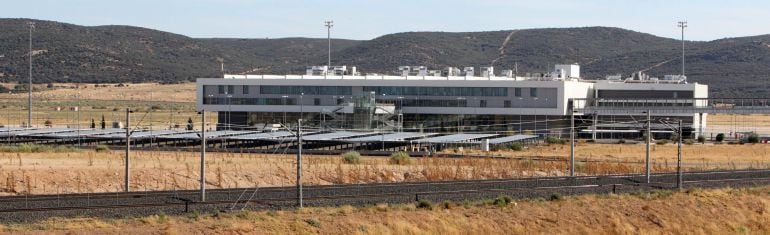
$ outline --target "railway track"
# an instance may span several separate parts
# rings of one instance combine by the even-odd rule
[[[381,203],[408,203],[420,200],[438,201],[451,200],[475,200],[505,195],[515,198],[546,198],[555,194],[566,195],[622,193],[670,189],[675,189],[676,173],[651,174],[651,183],[647,184],[645,176],[640,174],[567,177],[555,177],[431,182],[391,183],[346,185],[306,186],[303,191],[305,205],[314,206],[361,205]],[[296,187],[271,187],[267,188],[207,189],[207,201],[203,202],[199,201],[199,192],[195,190],[111,193],[20,196],[0,197],[0,218],[6,222],[17,222],[37,220],[53,217],[93,216],[100,217],[123,217],[140,216],[160,213],[171,214],[181,214],[194,211],[203,212],[294,207],[296,200]],[[763,185],[770,185],[770,170],[736,170],[734,171],[718,171],[686,172],[684,176],[684,187],[737,187]]]

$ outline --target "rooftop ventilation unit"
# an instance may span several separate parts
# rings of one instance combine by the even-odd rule
[[[480,67],[481,72],[481,76],[484,77],[494,77],[494,67],[490,67],[492,66],[488,67]]]
[[[474,69],[474,67],[464,67],[463,71],[463,75],[466,76],[475,76]]]

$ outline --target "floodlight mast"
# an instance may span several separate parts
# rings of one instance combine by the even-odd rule
[[[31,127],[32,103],[32,96],[31,98],[32,92],[32,53],[33,55],[32,46],[32,31],[35,26],[35,22],[28,22],[29,30],[29,64],[28,97],[28,120],[26,126],[27,127]]]
[[[327,27],[327,32],[328,48],[327,67],[327,72],[328,74],[328,69],[331,68],[330,58],[331,50],[330,31],[330,30],[333,26],[333,21],[329,20],[325,21],[324,22],[325,27]]]
[[[686,20],[684,21],[679,21],[677,26],[681,28],[681,36],[682,50],[682,54],[681,58],[682,62],[681,75],[683,78],[685,75],[685,58],[684,56],[685,50],[684,31],[687,26],[687,22]]]

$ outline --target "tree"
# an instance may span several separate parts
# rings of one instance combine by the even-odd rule
[[[101,125],[101,129],[105,129],[106,128],[106,124],[105,120],[104,115],[102,115],[100,125]]]
[[[723,133],[718,133],[715,138],[716,141],[718,142],[722,142],[724,140],[725,136],[725,134]]]
[[[95,120],[92,118],[90,126],[91,129],[95,129],[96,127]]]
[[[189,117],[187,123],[187,130],[193,130],[193,121],[191,117]]]
[[[760,139],[758,135],[757,134],[752,132],[752,134],[751,132],[747,138],[747,142],[750,143],[759,143]]]

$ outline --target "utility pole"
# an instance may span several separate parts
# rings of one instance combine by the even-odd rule
[[[573,107],[570,107],[569,109],[571,116],[570,138],[570,167],[569,172],[570,170],[570,176],[574,176],[575,172],[575,149],[574,151],[575,145],[575,126],[574,115]]]
[[[205,164],[206,144],[206,140],[205,136],[206,132],[205,124],[206,126],[205,111],[201,109],[201,118],[202,122],[201,127],[201,144],[200,167],[200,194],[201,202],[205,202],[206,198],[205,185],[206,184],[205,177]]]
[[[129,192],[129,185],[130,181],[129,168],[130,158],[129,160],[130,150],[130,138],[131,134],[130,125],[130,108],[126,108],[126,123],[125,127],[126,131],[126,136],[125,140],[126,144],[125,155],[125,159],[124,186],[124,190],[125,192]]]
[[[677,167],[677,188],[682,191],[683,187],[682,162],[682,141],[683,137],[682,126],[682,121],[681,118],[678,122],[678,146]]]
[[[677,26],[681,28],[681,34],[682,50],[682,54],[681,61],[682,59],[682,64],[681,75],[683,79],[685,75],[685,59],[684,54],[685,50],[684,31],[687,26],[687,21],[679,21]]]
[[[646,183],[650,184],[650,154],[651,134],[652,136],[651,129],[651,111],[649,108],[647,111],[647,118],[646,149],[645,169],[646,175]]]
[[[302,123],[302,119],[298,119],[297,122],[298,123],[297,130],[297,146],[298,146],[296,158],[297,164],[297,170],[296,174],[297,180],[296,179],[297,186],[296,184],[297,190],[297,199],[298,207],[301,208],[303,207],[302,181],[302,132],[301,127]]]
[[[330,58],[331,50],[330,31],[330,30],[333,26],[333,21],[329,20],[328,20],[324,22],[324,23],[327,28],[328,49],[327,68],[327,74],[329,69],[331,68]]]
[[[32,48],[32,31],[35,26],[35,22],[28,22],[29,30],[29,64],[28,97],[28,116],[27,127],[31,127],[32,125],[31,119],[32,111],[32,96],[31,98],[32,92],[32,57],[33,53]]]
[[[78,82],[76,86],[77,91],[76,96],[77,94],[77,121],[76,123],[77,133],[78,147],[82,147],[81,140],[80,129],[80,89],[80,78],[78,78]]]

